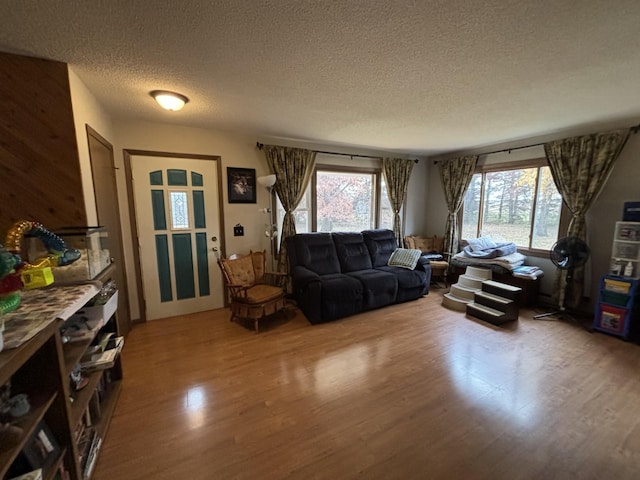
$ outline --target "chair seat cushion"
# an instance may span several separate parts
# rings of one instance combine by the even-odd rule
[[[439,270],[448,269],[449,265],[449,263],[445,261],[437,261],[431,260],[430,263],[432,271],[435,270]]]
[[[283,294],[283,288],[263,284],[259,284],[249,288],[246,292],[246,302],[250,304],[257,304],[266,302],[281,297]]]

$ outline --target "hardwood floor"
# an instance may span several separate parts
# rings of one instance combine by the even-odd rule
[[[640,347],[600,333],[590,333],[577,324],[556,319],[532,320],[533,311],[521,309],[520,320],[499,329],[439,306],[443,290],[435,290],[423,299],[374,311],[323,325],[311,326],[297,310],[289,318],[270,322],[260,335],[228,321],[227,309],[147,323],[132,329],[123,353],[124,382],[121,396],[93,480],[187,479],[628,479],[640,477]]]

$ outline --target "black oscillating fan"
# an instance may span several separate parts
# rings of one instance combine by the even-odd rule
[[[577,237],[566,237],[559,240],[555,243],[550,251],[550,260],[561,270],[566,270],[567,272],[564,298],[566,298],[567,294],[572,291],[573,279],[573,270],[587,262],[590,252],[590,250],[587,244],[581,239]],[[532,318],[536,319],[564,312],[564,299],[562,303],[559,307],[559,311],[552,312],[536,315]]]

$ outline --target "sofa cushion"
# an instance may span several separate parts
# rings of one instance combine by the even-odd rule
[[[405,268],[390,266],[382,266],[375,269],[393,274],[397,277],[399,289],[410,289],[415,287],[424,286],[427,282],[427,275],[425,271],[421,270],[409,270]]]
[[[363,309],[368,310],[377,308],[394,303],[396,299],[398,287],[398,282],[396,276],[391,273],[382,271],[375,269],[369,269],[365,270],[355,271],[346,274],[359,280],[363,287]]]
[[[297,264],[305,267],[320,275],[324,275],[336,273],[340,273],[340,264],[338,260],[334,243],[330,233],[317,232],[315,233],[296,234],[293,238],[295,246],[295,256]]]
[[[434,241],[432,237],[414,237],[414,248],[415,248],[423,252],[429,252],[434,251]]]
[[[266,260],[266,251],[258,251],[256,252],[250,251],[250,253],[252,260],[255,278],[256,283],[264,283]]]
[[[251,286],[256,283],[252,255],[247,255],[232,259],[222,259],[221,264],[228,278],[230,283],[234,285]]]
[[[411,270],[415,269],[415,268],[422,253],[420,250],[412,249],[396,248],[389,258],[387,265],[391,266],[395,266]]]
[[[321,305],[323,321],[333,320],[358,313],[363,310],[363,287],[360,281],[350,276],[342,274],[328,274],[320,277],[322,301]]]
[[[386,266],[391,255],[398,246],[396,240],[394,232],[392,230],[384,229],[377,229],[373,230],[366,230],[362,232],[362,234],[369,251],[373,267],[379,267]]]
[[[433,251],[436,252],[440,253],[444,252],[444,237],[438,237],[436,234],[433,238]]]
[[[283,288],[263,284],[259,284],[249,288],[246,292],[246,302],[250,304],[260,304],[283,296]]]
[[[370,255],[361,233],[343,232],[336,232],[332,234],[341,268],[343,273],[363,270],[372,268]]]
[[[433,237],[413,236],[414,235],[404,237],[405,248],[416,249],[420,250],[424,253],[431,253],[433,252],[440,253],[444,251],[444,237],[439,237],[435,234]]]

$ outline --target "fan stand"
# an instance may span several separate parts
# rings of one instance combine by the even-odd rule
[[[563,306],[558,310],[535,315],[532,318],[537,320],[538,319],[549,317],[556,317],[561,320],[569,319],[570,320],[576,321],[576,319],[566,312],[565,308]]]
[[[571,282],[573,278],[573,270],[572,268],[568,270],[566,279],[565,284],[565,297],[563,297],[563,304],[559,306],[559,309],[554,311],[549,312],[535,315],[531,318],[535,319],[539,319],[558,315],[563,316],[565,311],[564,302],[566,297],[566,293]]]
[[[549,312],[535,315],[532,318],[537,320],[538,319],[549,317],[554,317],[560,320],[568,320],[576,323],[588,331],[592,331],[582,323],[574,316],[567,312],[564,306],[564,299],[563,301],[563,305],[559,306],[559,309],[554,311]],[[573,268],[569,268],[567,272],[567,276],[565,286],[565,300],[567,292],[572,291],[573,279]]]

